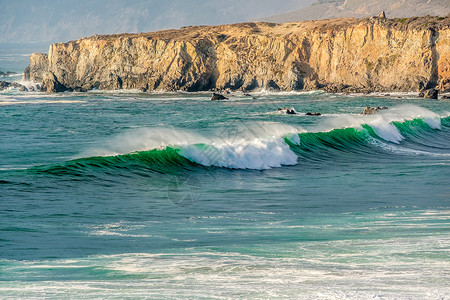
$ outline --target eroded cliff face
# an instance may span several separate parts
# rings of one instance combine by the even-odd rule
[[[42,82],[48,92],[67,90],[109,89],[178,90],[190,91],[231,89],[250,90],[265,88],[288,90],[327,88],[331,90],[336,86],[349,91],[413,91],[436,86],[443,90],[450,88],[450,18],[426,18],[402,19],[394,20],[377,18],[361,19],[342,19],[280,24],[264,23],[248,23],[218,26],[189,27],[180,29],[141,34],[130,34],[95,36],[65,43],[51,44],[48,55],[33,54],[25,75],[27,79]]]

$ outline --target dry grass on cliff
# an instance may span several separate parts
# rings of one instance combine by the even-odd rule
[[[219,41],[228,37],[236,37],[252,35],[283,36],[294,34],[299,34],[303,32],[312,30],[331,31],[340,31],[359,24],[379,23],[391,28],[400,29],[441,29],[450,27],[450,16],[444,17],[424,16],[426,17],[419,17],[392,19],[383,19],[374,17],[361,19],[351,18],[332,19],[324,20],[295,22],[282,24],[262,22],[252,22],[213,26],[188,26],[177,29],[163,30],[154,32],[131,34],[125,33],[121,34],[103,35],[95,35],[87,39],[95,39],[110,40],[120,38],[136,38],[141,37],[149,39],[174,40],[185,41],[207,38],[212,39],[217,38]]]

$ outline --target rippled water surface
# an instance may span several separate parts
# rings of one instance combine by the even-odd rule
[[[316,299],[369,298],[419,298],[440,299],[450,296],[449,226],[450,172],[450,100],[418,100],[411,95],[333,95],[320,92],[304,93],[255,93],[250,97],[235,93],[228,101],[210,101],[208,93],[140,93],[135,91],[46,94],[7,90],[0,93],[0,295],[12,298],[52,297],[93,298],[116,297],[183,298],[270,298],[275,297]],[[388,106],[388,110],[372,116],[359,115],[365,106]],[[276,109],[293,106],[299,114],[288,115]],[[306,116],[305,112],[320,112],[322,116]]]

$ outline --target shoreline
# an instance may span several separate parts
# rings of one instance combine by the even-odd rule
[[[182,94],[198,94],[210,96],[213,93],[221,92],[220,94],[231,98],[223,101],[231,100],[237,97],[247,97],[245,98],[260,97],[266,95],[280,95],[284,96],[295,95],[303,95],[323,93],[331,95],[357,97],[386,98],[396,98],[403,99],[407,98],[422,99],[426,100],[428,98],[421,97],[420,92],[408,91],[391,91],[379,92],[375,91],[369,92],[340,92],[328,91],[323,89],[309,90],[281,91],[283,90],[267,90],[263,89],[251,91],[231,90],[233,91],[191,91],[177,90],[179,91],[164,90],[144,91],[136,89],[101,90],[96,88],[85,91],[66,90],[55,94],[59,94],[61,93],[66,94],[70,93],[77,94],[126,94],[149,95],[171,94],[175,95]],[[42,83],[30,82],[19,80],[9,82],[0,80],[0,92],[7,90],[12,90],[16,89],[21,93],[25,94],[29,93],[33,93],[37,95],[42,94],[50,94],[39,88],[43,86]],[[439,92],[437,97],[434,100],[450,99],[450,91]],[[12,84],[6,87],[2,86],[4,82]]]

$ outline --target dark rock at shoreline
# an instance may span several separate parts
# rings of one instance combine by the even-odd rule
[[[10,82],[2,81],[0,81],[0,90],[3,90],[9,87],[10,86]]]
[[[450,99],[450,96],[444,95],[440,97],[443,99]]]
[[[18,74],[16,72],[8,71],[4,72],[0,71],[0,76],[9,76]]]
[[[323,90],[329,93],[340,93],[344,92],[349,88],[352,86],[341,84],[330,84],[324,87],[323,86]]]
[[[20,92],[21,91],[28,91],[28,89],[24,86],[20,84],[15,82],[1,81],[0,82],[0,91],[9,88],[18,88]]]
[[[364,115],[369,115],[378,113],[381,110],[386,110],[389,108],[387,107],[371,107],[367,106],[362,113]]]
[[[380,86],[360,87],[342,84],[327,84],[329,85],[320,84],[316,83],[317,86],[320,86],[320,89],[326,92],[331,93],[343,93],[348,94],[350,93],[367,94],[375,92],[382,93],[380,92],[384,92],[388,91],[384,88]]]
[[[49,93],[60,92],[68,91],[67,90],[67,88],[59,82],[54,74],[50,72],[45,72],[43,76],[43,86],[45,87],[45,91]]]
[[[285,108],[278,108],[277,111],[283,112],[290,115],[294,115],[298,114],[294,107],[289,108],[283,107]]]
[[[294,110],[296,109],[290,108],[292,109],[287,109],[286,114],[294,115],[298,113]]]
[[[419,97],[426,99],[438,99],[438,91],[436,89],[432,88],[419,93]]]
[[[215,101],[216,100],[227,100],[230,99],[226,97],[221,94],[215,93],[213,93],[211,97],[211,100]]]

